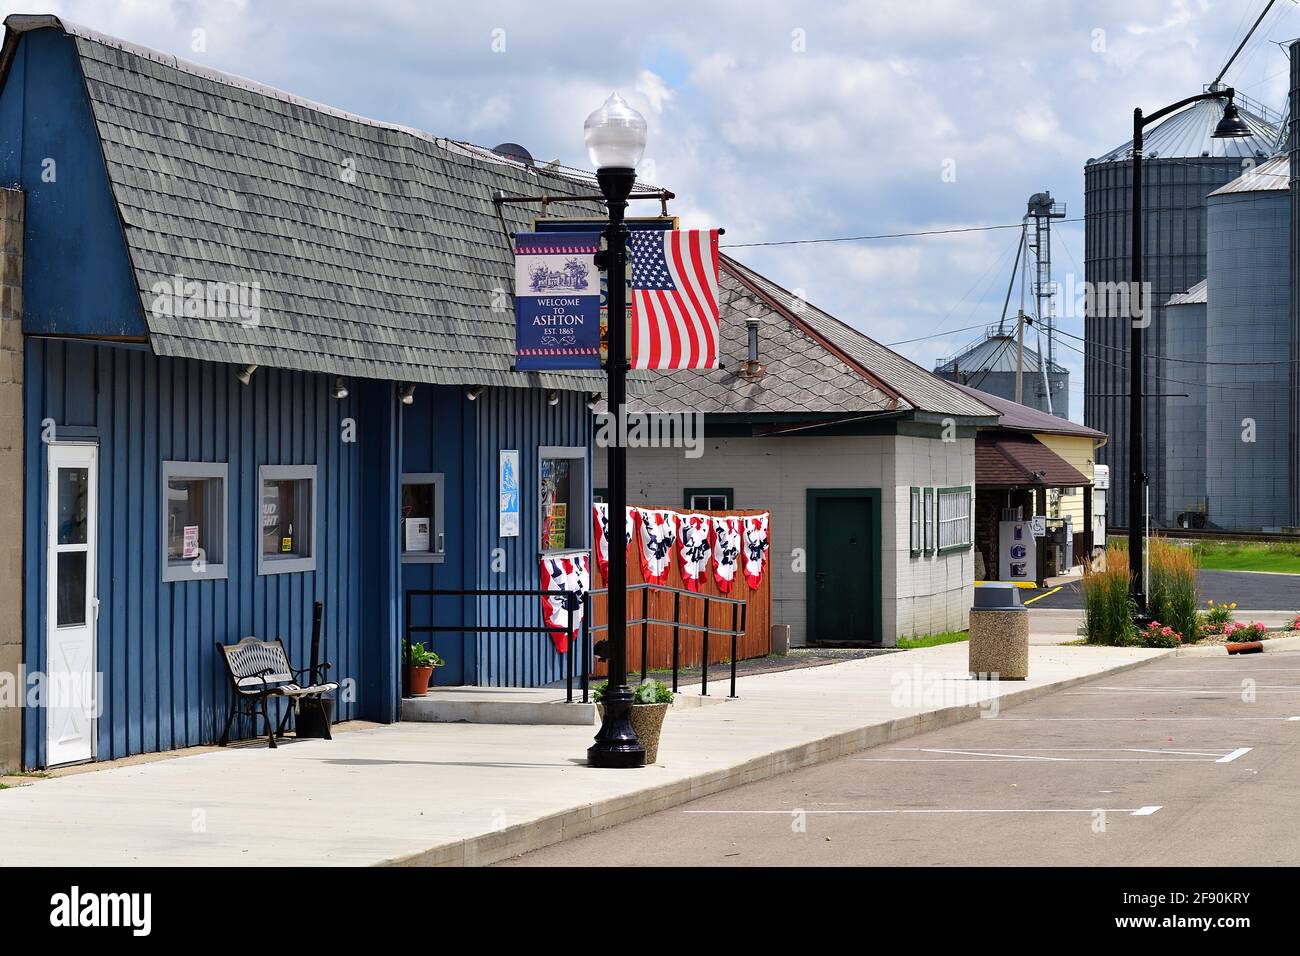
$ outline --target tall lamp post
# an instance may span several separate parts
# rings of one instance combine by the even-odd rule
[[[1144,436],[1145,380],[1144,330],[1147,325],[1150,305],[1143,293],[1143,215],[1142,192],[1144,127],[1195,102],[1216,99],[1225,100],[1224,114],[1211,135],[1215,138],[1239,138],[1251,135],[1251,129],[1240,116],[1234,102],[1235,89],[1229,87],[1211,89],[1201,94],[1188,97],[1146,116],[1140,108],[1134,108],[1132,158],[1131,283],[1129,293],[1131,331],[1130,358],[1129,498],[1128,537],[1130,588],[1140,621],[1147,617],[1147,598],[1144,564],[1144,538],[1147,515]]]
[[[602,724],[587,755],[590,766],[615,768],[638,767],[645,765],[645,751],[631,725],[632,692],[627,685],[626,623],[627,551],[623,539],[626,509],[626,451],[620,426],[625,402],[628,361],[626,307],[626,246],[628,231],[623,218],[635,180],[635,168],[645,149],[647,129],[645,119],[615,93],[587,118],[584,127],[585,143],[610,214],[605,247],[597,262],[607,273],[608,355],[607,359],[608,391],[607,413],[615,416],[612,441],[608,449],[609,551],[607,586],[608,630],[608,688],[602,700],[604,713]]]

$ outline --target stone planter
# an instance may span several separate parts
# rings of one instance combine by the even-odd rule
[[[656,763],[659,742],[666,713],[672,705],[667,702],[657,704],[634,704],[631,709],[630,723],[646,753],[646,765]],[[603,723],[604,715],[604,705],[597,703],[598,717]]]

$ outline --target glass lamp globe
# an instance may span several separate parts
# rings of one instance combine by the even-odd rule
[[[612,168],[635,168],[643,155],[647,136],[647,125],[644,117],[614,92],[600,107],[589,115],[584,124],[584,137],[590,160],[597,169]]]

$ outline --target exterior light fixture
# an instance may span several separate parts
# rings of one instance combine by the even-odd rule
[[[608,212],[605,251],[598,254],[597,266],[618,281],[608,281],[609,348],[607,364],[609,412],[620,420],[626,403],[626,379],[628,368],[625,276],[629,231],[624,220],[627,203],[635,183],[635,168],[645,150],[647,125],[645,119],[615,93],[587,118],[584,127],[585,142]],[[630,722],[633,694],[627,683],[627,601],[627,551],[621,547],[611,547],[606,582],[608,591],[607,614],[608,680],[601,726],[587,754],[589,766],[604,768],[644,767],[646,754]],[[608,447],[609,515],[623,516],[626,505],[627,450],[617,435]]]
[[[584,138],[591,162],[598,169],[635,169],[644,152],[647,135],[647,125],[643,116],[624,101],[617,93],[613,93],[602,106],[590,114],[584,123]]]
[[[594,412],[598,405],[600,397],[599,393],[592,392],[587,395],[585,403],[588,410]]]
[[[340,400],[347,398],[349,394],[349,391],[342,376],[336,376],[334,380],[333,389],[332,393],[334,398]]]
[[[1251,135],[1252,131],[1245,121],[1241,118],[1233,99],[1229,98],[1226,103],[1223,115],[1212,134],[1213,138],[1243,138]]]
[[[252,377],[258,366],[255,364],[247,364],[240,369],[236,374],[237,379],[244,385],[249,385]]]
[[[399,393],[400,402],[404,405],[408,406],[413,405],[416,386],[413,384],[408,384],[403,386]]]
[[[552,407],[558,405],[560,398],[558,391],[554,390],[548,391],[547,400],[547,404]]]
[[[481,385],[476,385],[466,390],[466,398],[470,401],[476,401],[481,396],[485,389],[485,386]]]

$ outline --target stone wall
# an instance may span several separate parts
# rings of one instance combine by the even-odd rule
[[[0,188],[0,250],[4,254],[0,273],[0,773],[18,769],[21,756],[21,700],[6,699],[6,694],[17,693],[22,666],[23,496],[23,370],[22,301],[24,196],[20,190]]]

